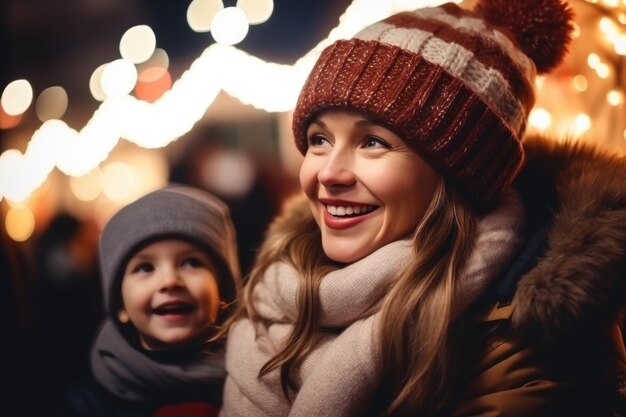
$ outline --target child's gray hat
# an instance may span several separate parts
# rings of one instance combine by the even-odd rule
[[[112,317],[116,316],[121,304],[121,280],[126,263],[140,249],[150,242],[166,238],[180,238],[198,245],[207,251],[215,264],[221,300],[228,303],[235,300],[240,281],[235,232],[228,207],[218,198],[202,190],[188,186],[172,184],[167,187],[148,194],[121,209],[109,221],[101,233],[99,247],[99,257],[104,299],[104,307]]]

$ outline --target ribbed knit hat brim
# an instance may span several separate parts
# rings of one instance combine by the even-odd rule
[[[393,131],[405,140],[410,147],[457,184],[471,200],[486,205],[496,198],[509,186],[524,160],[519,137],[485,100],[464,82],[441,67],[427,60],[421,55],[396,46],[374,41],[353,39],[338,41],[324,50],[304,85],[294,112],[293,129],[297,147],[304,155],[308,147],[306,131],[313,117],[321,111],[334,108],[343,108],[356,110]]]

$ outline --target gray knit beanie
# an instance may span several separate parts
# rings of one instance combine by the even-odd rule
[[[235,232],[228,207],[218,198],[202,190],[182,185],[173,184],[148,194],[121,209],[109,221],[101,233],[99,247],[99,256],[105,308],[110,316],[117,322],[116,316],[121,304],[121,281],[126,263],[134,254],[148,243],[165,238],[180,238],[198,245],[207,251],[217,268],[217,276],[221,300],[228,303],[235,300],[240,284],[240,279]]]

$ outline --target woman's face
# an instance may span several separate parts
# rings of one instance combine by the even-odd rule
[[[327,256],[337,262],[348,263],[359,260],[383,246],[406,236],[413,231],[423,216],[441,179],[440,175],[404,143],[401,138],[386,128],[374,123],[359,113],[345,110],[332,110],[320,114],[313,120],[307,131],[308,149],[301,167],[300,176],[301,185],[309,200],[314,217],[321,230],[323,248]]]
[[[210,325],[216,321],[220,303],[218,285],[214,272],[214,267],[208,255],[196,246],[181,240],[167,239],[150,244],[134,255],[127,264],[121,284],[123,304],[120,314],[126,314],[139,333],[143,347],[150,350],[165,349],[197,341],[207,334]]]

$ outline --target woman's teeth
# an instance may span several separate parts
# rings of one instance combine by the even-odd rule
[[[363,215],[375,210],[376,206],[339,206],[327,205],[326,208],[331,215],[340,217],[345,216]]]

